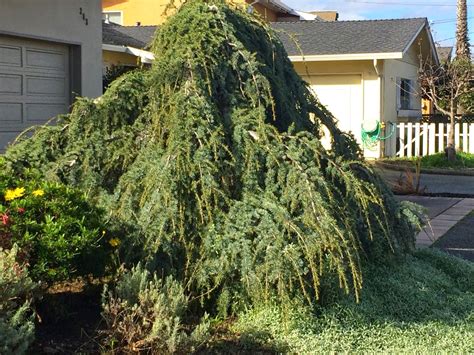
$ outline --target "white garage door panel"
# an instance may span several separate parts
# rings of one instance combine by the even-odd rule
[[[68,112],[70,97],[69,64],[69,50],[67,45],[27,39],[18,37],[0,35],[0,151],[18,134],[32,125],[44,124],[57,115]]]
[[[21,57],[22,59],[22,54],[21,47],[14,47],[2,45],[0,42],[0,65],[5,64],[3,65],[8,65],[21,66],[22,62]]]
[[[363,117],[363,100],[362,79],[361,75],[315,75],[306,78],[315,92],[320,102],[327,107],[330,112],[337,118],[339,128],[344,131],[353,133],[357,140],[360,142],[361,128]]]
[[[18,75],[0,74],[0,94],[10,94],[21,95],[22,93],[22,76]]]
[[[67,107],[65,105],[51,104],[44,104],[40,103],[38,104],[26,104],[26,122],[34,124],[43,123],[52,118],[67,111]]]
[[[51,97],[60,97],[62,98],[66,96],[65,78],[43,77],[37,77],[27,76],[26,81],[26,92],[28,96],[37,95],[43,95]]]
[[[22,104],[14,103],[0,103],[0,127],[8,126],[12,123],[21,124],[22,122]]]
[[[65,71],[65,63],[66,59],[64,53],[34,50],[35,49],[26,49],[26,67],[51,69],[61,71]]]
[[[10,143],[14,141],[15,139],[22,131],[15,131],[11,132],[0,132],[0,142],[8,142]],[[2,152],[4,149],[5,148],[2,148]]]

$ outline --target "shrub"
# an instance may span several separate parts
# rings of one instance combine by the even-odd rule
[[[183,286],[171,277],[162,280],[151,274],[139,264],[121,277],[114,289],[110,292],[106,286],[103,295],[103,317],[107,323],[106,340],[107,345],[134,351],[140,351],[147,350],[153,353],[162,352],[174,352],[191,346],[196,343],[201,342],[206,333],[206,324],[197,327],[190,337],[185,332],[181,321],[188,304],[188,298],[185,294]]]
[[[14,246],[11,250],[4,250],[0,247],[0,354],[20,354],[25,353],[34,339],[34,326],[33,315],[30,309],[30,304],[32,297],[32,293],[35,288],[35,284],[28,276],[26,267],[17,262],[18,247]]]
[[[143,242],[143,259],[149,268],[174,275],[191,295],[198,295],[206,311],[218,309],[223,314],[257,300],[276,298],[283,303],[291,297],[304,298],[309,304],[317,300],[326,277],[337,277],[337,285],[359,297],[362,285],[362,266],[365,259],[386,261],[391,255],[408,251],[414,247],[414,230],[404,217],[403,210],[385,185],[362,159],[356,141],[338,129],[334,117],[320,104],[294,69],[283,46],[272,29],[247,13],[237,11],[222,0],[190,0],[158,30],[154,43],[155,60],[151,71],[127,73],[114,82],[99,100],[79,100],[70,113],[55,127],[43,127],[8,150],[6,154],[10,167],[21,174],[28,167],[38,167],[45,178],[53,179],[93,192],[115,218],[137,227],[139,240]],[[320,140],[323,126],[330,130],[332,149],[326,151]]]
[[[104,212],[88,203],[83,193],[58,183],[40,182],[32,176],[20,180],[12,177],[0,175],[0,247],[9,248],[16,243],[20,249],[20,257],[29,264],[29,271],[32,279],[50,282],[69,279],[74,276],[90,274],[100,274],[104,269],[108,251],[112,250],[112,246],[107,244],[103,219]]]
[[[136,69],[136,67],[123,65],[112,65],[111,67],[107,67],[102,79],[103,81],[103,91],[105,92],[114,81],[124,74]]]

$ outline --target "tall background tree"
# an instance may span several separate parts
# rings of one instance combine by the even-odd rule
[[[467,111],[472,110],[472,102],[474,101],[473,84],[473,68],[470,55],[470,48],[468,36],[468,26],[467,5],[466,0],[458,0],[457,5],[456,51],[456,56],[454,60],[438,65],[432,62],[421,62],[419,77],[421,89],[421,96],[428,98],[439,112],[448,117],[450,126],[447,143],[445,150],[448,160],[453,162],[456,158],[455,133],[456,116],[460,110]]]
[[[456,57],[459,58],[470,59],[470,48],[468,34],[467,9],[467,0],[457,0],[457,16],[456,39]]]

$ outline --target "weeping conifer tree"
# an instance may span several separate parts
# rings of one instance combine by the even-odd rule
[[[227,307],[273,299],[302,298],[310,303],[318,298],[322,280],[329,275],[336,277],[341,288],[358,296],[362,285],[361,263],[412,249],[415,229],[407,220],[408,212],[397,203],[388,189],[363,161],[354,139],[338,130],[333,117],[316,99],[294,69],[276,33],[258,19],[217,0],[190,0],[157,32],[153,47],[156,59],[150,72],[131,72],[115,82],[101,99],[94,101],[83,99],[76,103],[71,114],[61,118],[56,126],[37,129],[32,138],[24,138],[8,150],[6,158],[17,175],[29,168],[39,169],[46,178],[61,181],[90,191],[112,216],[137,227],[136,242],[141,244],[149,269],[172,275],[182,282],[191,299],[213,302]],[[328,127],[332,137],[332,150],[325,150],[319,140],[322,126]]]

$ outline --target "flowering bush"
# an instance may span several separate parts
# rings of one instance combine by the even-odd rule
[[[104,212],[88,202],[82,192],[57,183],[39,182],[33,177],[24,178],[20,180],[13,177],[0,175],[0,247],[7,249],[11,248],[13,244],[18,244],[20,250],[19,257],[29,264],[30,274],[33,279],[49,282],[69,279],[74,276],[103,273],[108,256],[113,249],[118,247],[120,239],[109,237],[103,222]]]

